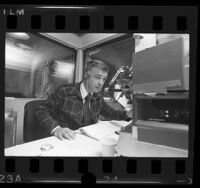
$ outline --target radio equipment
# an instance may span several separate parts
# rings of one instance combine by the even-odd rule
[[[188,150],[188,141],[189,119],[189,94],[187,93],[177,94],[171,93],[169,94],[155,95],[154,97],[145,95],[135,95],[134,100],[133,106],[134,110],[133,119],[133,123],[137,126],[138,134],[138,140],[141,141],[146,142],[173,147],[184,149]]]

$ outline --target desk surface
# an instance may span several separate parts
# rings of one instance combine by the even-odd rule
[[[5,156],[55,156],[89,156],[87,157],[94,156],[98,157],[102,156],[101,143],[98,141],[81,134],[77,134],[75,140],[65,140],[63,141],[53,136],[35,141],[19,145],[5,149]],[[164,146],[147,143],[144,142],[134,141],[130,133],[125,133],[121,132],[119,136],[115,134],[108,136],[110,137],[114,137],[118,139],[118,143],[116,149],[118,154],[115,156],[121,156],[119,155],[130,157],[187,157],[188,153],[187,150],[183,150],[175,148],[166,147]],[[54,147],[48,151],[42,151],[40,147],[46,144],[49,144]]]
[[[133,140],[132,135],[129,133],[121,132],[120,135],[116,149],[119,154],[123,156],[132,157],[188,157],[188,150],[179,149],[179,148],[170,147],[162,145],[152,144],[153,143],[142,142],[137,140]]]

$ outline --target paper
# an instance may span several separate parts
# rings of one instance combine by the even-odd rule
[[[124,128],[131,124],[132,122],[132,120],[128,121],[120,120],[113,120],[109,121],[109,122],[122,128]]]
[[[128,125],[129,125],[130,122],[122,121],[117,121],[113,120],[111,121],[102,121],[95,124],[83,127],[79,129],[80,132],[94,139],[99,140],[106,136],[107,136],[114,133],[115,131],[119,132],[120,130]]]

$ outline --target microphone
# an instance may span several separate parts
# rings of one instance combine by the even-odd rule
[[[126,88],[122,89],[106,88],[104,88],[104,92],[108,92],[106,93],[111,92],[121,92],[130,93],[134,92],[134,90],[129,88],[127,90]]]

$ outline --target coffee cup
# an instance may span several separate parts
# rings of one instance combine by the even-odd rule
[[[115,148],[117,144],[118,140],[114,138],[104,138],[99,141],[101,142],[102,154],[104,156],[115,156]]]

